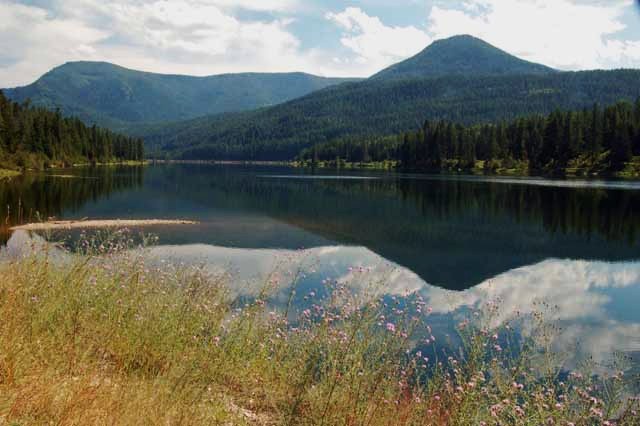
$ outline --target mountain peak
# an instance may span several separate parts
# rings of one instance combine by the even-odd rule
[[[442,76],[449,75],[498,75],[521,74],[547,74],[555,71],[551,68],[520,59],[480,39],[470,35],[457,35],[452,37],[435,41],[425,49],[413,57],[390,67],[373,76],[372,78],[383,79],[398,79]]]

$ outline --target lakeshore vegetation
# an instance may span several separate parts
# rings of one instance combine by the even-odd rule
[[[571,371],[561,370],[561,355],[549,350],[553,327],[542,324],[528,336],[517,336],[507,324],[491,329],[491,318],[501,309],[496,303],[483,308],[458,324],[462,349],[447,351],[431,336],[431,310],[418,295],[408,295],[404,300],[379,296],[375,284],[355,295],[347,283],[328,282],[326,298],[309,293],[310,306],[298,312],[291,307],[272,311],[269,299],[280,283],[276,273],[250,298],[234,296],[233,278],[226,275],[212,276],[199,269],[150,264],[142,250],[128,251],[130,235],[120,230],[111,240],[84,238],[64,262],[55,262],[48,245],[31,244],[33,251],[0,263],[0,399],[0,424],[115,424],[394,425],[612,425],[638,425],[638,400],[633,397],[638,379],[624,376],[621,365],[612,364],[611,375],[594,375],[589,364]]]
[[[394,164],[405,170],[418,171],[467,171],[474,170],[492,173],[587,175],[616,175],[626,177],[640,177],[640,97],[635,103],[623,102],[604,108],[595,105],[588,109],[566,112],[556,111],[547,116],[537,115],[516,119],[511,121],[467,126],[447,121],[426,121],[420,130],[391,137],[363,138],[349,138],[317,145],[302,152],[299,157],[303,162],[314,164],[324,161],[333,165],[360,163]]]
[[[144,157],[144,146],[142,140],[125,136],[94,126],[89,127],[76,118],[66,118],[58,111],[50,111],[44,108],[29,107],[29,103],[21,104],[9,100],[0,91],[0,169],[11,170],[43,169],[54,166],[70,166],[76,164],[107,163],[131,161],[142,161]]]

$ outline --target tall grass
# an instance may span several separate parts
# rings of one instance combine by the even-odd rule
[[[428,325],[430,310],[417,295],[401,300],[353,295],[345,284],[329,283],[329,296],[321,300],[309,294],[309,307],[298,314],[273,311],[267,302],[272,283],[267,283],[250,303],[234,298],[229,290],[234,284],[227,276],[210,276],[197,268],[151,267],[141,251],[122,251],[119,245],[84,243],[83,254],[71,256],[72,261],[53,261],[46,249],[36,249],[32,255],[0,263],[0,425],[165,424],[411,425],[638,425],[638,400],[629,397],[628,379],[621,373],[599,378],[585,370],[564,375],[545,346],[546,331],[505,345],[510,329],[489,330],[479,313],[460,323],[461,349],[439,359],[419,349],[437,344]]]

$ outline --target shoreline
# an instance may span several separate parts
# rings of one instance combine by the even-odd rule
[[[22,175],[26,172],[41,172],[53,170],[68,170],[77,168],[98,167],[127,166],[135,167],[151,165],[151,160],[146,160],[144,161],[127,161],[119,162],[97,163],[75,163],[68,166],[60,165],[56,165],[45,167],[41,169],[37,168],[29,168],[17,170],[4,168],[0,164],[0,179],[13,177]]]
[[[30,169],[19,171],[4,169],[0,168],[0,180],[5,180],[20,176],[28,172],[40,172],[52,170],[70,170],[78,168],[126,166],[124,167],[140,167],[177,164],[186,165],[218,165],[241,166],[287,167],[296,169],[341,171],[348,172],[361,172],[368,171],[430,176],[434,175],[447,176],[469,176],[503,178],[532,178],[550,180],[574,180],[597,181],[607,180],[629,182],[640,181],[640,174],[623,171],[605,174],[591,173],[576,173],[574,168],[573,172],[550,174],[530,173],[521,169],[501,169],[489,172],[480,167],[460,169],[446,169],[429,171],[423,170],[405,170],[399,167],[397,161],[359,163],[341,162],[339,166],[332,162],[320,162],[314,165],[308,161],[283,161],[219,160],[180,160],[150,159],[140,162],[121,162],[88,164],[90,163],[80,163],[65,167],[50,167],[42,170]]]
[[[309,161],[292,160],[288,161],[263,161],[241,160],[163,160],[152,159],[147,161],[151,165],[173,164],[198,165],[218,165],[288,167],[299,169],[315,169],[353,172],[354,171],[372,171],[402,173],[407,173],[421,175],[466,176],[538,178],[551,180],[558,179],[609,180],[632,181],[640,181],[640,174],[635,174],[624,170],[619,172],[606,174],[590,173],[580,173],[574,168],[571,172],[559,173],[531,173],[521,168],[503,169],[488,172],[482,167],[458,169],[445,169],[429,171],[421,170],[405,170],[399,167],[399,162],[394,160],[378,162],[340,162],[339,166],[332,161],[318,163],[314,165]]]
[[[53,221],[20,225],[9,228],[10,231],[39,231],[81,229],[112,228],[118,228],[139,227],[165,225],[195,225],[200,222],[185,220],[166,220],[156,219],[134,220],[124,220],[117,219],[113,220],[80,220],[74,221],[70,220],[64,221]]]

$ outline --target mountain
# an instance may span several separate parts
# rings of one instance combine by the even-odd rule
[[[231,74],[202,77],[157,74],[132,70],[105,62],[71,62],[55,68],[30,85],[13,89],[5,89],[5,95],[11,99],[20,102],[30,99],[33,105],[61,109],[64,114],[77,116],[88,124],[94,123],[116,129],[136,123],[179,121],[206,115],[235,111],[244,111],[277,104],[302,96],[317,90],[354,79],[324,78],[302,73],[263,74],[257,73]]]
[[[415,56],[382,71],[371,78],[378,79],[392,79],[432,77],[452,75],[502,75],[525,74],[547,74],[555,72],[552,68],[526,61],[509,54],[477,38],[467,35],[461,35],[436,41]]]
[[[366,80],[334,86],[279,105],[255,111],[204,117],[188,121],[128,129],[132,135],[144,137],[149,152],[185,159],[239,159],[284,160],[295,158],[301,150],[316,144],[341,138],[396,134],[420,128],[426,119],[441,119],[467,124],[512,119],[522,115],[547,114],[557,109],[574,110],[590,107],[595,103],[606,105],[625,99],[633,101],[640,95],[640,70],[559,72],[543,66],[522,61],[472,37],[459,36],[434,43],[420,55],[393,66]],[[413,74],[429,74],[418,78],[401,78]],[[446,76],[436,73],[446,69]]]

